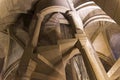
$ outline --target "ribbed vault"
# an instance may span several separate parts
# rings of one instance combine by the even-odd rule
[[[69,80],[69,76],[74,79],[79,80],[74,77],[72,73],[79,74],[76,69],[78,68],[82,70],[83,69],[79,65],[82,64],[82,67],[86,67],[83,60],[84,56],[81,58],[82,53],[78,47],[79,41],[75,36],[80,36],[84,37],[84,35],[79,35],[75,33],[77,32],[74,26],[77,26],[72,23],[72,18],[70,17],[72,13],[68,13],[71,9],[70,5],[69,5],[67,0],[63,1],[59,0],[52,0],[54,1],[46,0],[23,0],[25,1],[19,0],[0,0],[0,73],[1,77],[5,80],[9,80],[14,79],[14,77],[18,80],[24,75],[24,77],[27,76],[25,80],[29,80],[27,78],[31,78],[33,80],[65,80],[66,78]],[[119,27],[120,21],[120,0],[109,0],[111,1],[103,0],[72,0],[72,1],[77,12],[78,16],[82,22],[82,27],[95,50],[98,56],[103,64],[106,71],[111,79],[117,79],[120,75],[112,73],[114,67],[117,69],[116,72],[119,73],[119,67],[115,64],[119,64],[120,50],[120,25]],[[87,73],[82,73],[81,76],[85,74],[84,79],[88,77],[89,71],[88,75],[85,68],[83,71]],[[21,75],[16,77],[15,77],[17,73]],[[79,58],[75,56],[79,54]],[[82,33],[79,29],[78,32]],[[82,62],[79,63],[79,59]],[[93,73],[90,75],[94,75],[94,71]],[[75,64],[79,66],[76,67]],[[26,63],[30,62],[30,64]],[[27,74],[25,75],[21,73]],[[67,73],[67,77],[65,76]],[[91,78],[95,79],[94,77]],[[84,40],[83,43],[84,45]]]

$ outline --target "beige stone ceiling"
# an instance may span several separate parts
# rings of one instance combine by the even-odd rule
[[[0,0],[0,31],[2,31],[7,27],[12,24],[13,24],[17,21],[19,16],[20,16],[21,13],[26,14],[27,14],[30,9],[31,11],[31,9],[37,0]],[[112,18],[119,24],[120,24],[120,0],[92,0],[94,1]],[[120,44],[117,44],[117,41],[118,43],[120,39],[119,35],[120,37],[120,30],[118,25],[110,24],[109,23],[109,28],[110,26],[111,28],[106,29],[110,31],[106,31],[109,33],[108,36],[111,37],[109,41],[109,43],[111,43],[113,50],[113,52],[117,53],[119,56],[119,50],[120,52],[119,48]],[[107,53],[106,56],[111,57],[110,52],[108,46],[105,42],[104,38],[103,37],[105,36],[101,34],[103,33],[99,33],[95,40],[93,41],[93,45],[98,52],[105,53]],[[7,42],[8,35],[1,33],[0,34],[0,46],[1,50],[0,48],[0,53],[5,52],[2,54],[0,54],[0,58],[3,58],[7,53],[7,47],[6,47],[8,40]],[[90,34],[98,34],[96,33],[91,33],[93,32],[92,26],[96,26],[98,27],[93,27],[95,29],[99,27],[100,26],[101,26],[99,22],[95,23],[94,23],[88,26],[87,27],[91,26],[90,27],[90,29],[88,28],[88,32],[87,30],[88,35],[93,36]],[[86,1],[90,1],[88,0],[73,0],[73,1],[75,5],[75,7],[76,7],[81,4],[85,2]],[[19,35],[23,32],[17,32],[20,33],[16,35]],[[97,43],[101,41],[101,44],[97,44]],[[93,7],[91,10],[89,8],[89,12],[90,11],[92,11]],[[108,24],[105,23],[104,26],[108,25]],[[102,45],[105,45],[103,48]],[[99,47],[102,47],[100,50]],[[86,15],[84,14],[82,13],[82,15]],[[24,38],[23,41],[25,41]],[[40,0],[43,1],[45,0]],[[12,56],[15,54],[11,55]],[[114,27],[115,25],[115,29]]]
[[[23,0],[25,1],[19,0],[0,0],[0,30],[2,30],[8,26],[8,25],[13,24],[14,24],[14,23],[17,19],[19,15],[19,14],[24,13],[26,14],[28,11],[29,10],[31,9],[33,5],[37,0]]]
[[[4,30],[4,29],[10,25],[15,23],[16,22],[18,18],[21,13],[27,14],[27,13],[33,6],[33,4],[38,0],[23,0],[25,1],[17,0],[0,0],[0,31]],[[119,13],[119,9],[118,11],[119,7],[119,4],[120,0],[113,0],[109,1],[105,0],[96,0],[94,1],[98,3],[96,4],[99,4],[102,9],[106,12],[114,19],[115,19],[115,20],[119,25],[120,20],[119,19],[120,14]],[[85,1],[89,1],[87,0],[73,0],[73,1],[75,5],[75,7],[78,7],[76,6],[85,2]],[[85,11],[81,11],[81,12],[80,16],[81,15],[85,16],[85,13],[82,13],[83,12]],[[90,10],[89,8],[89,11],[93,11],[91,10],[95,8],[91,8]],[[88,33],[90,33],[91,30],[87,32]],[[40,0],[42,1],[44,0]],[[113,6],[110,6],[111,5]],[[119,33],[119,30],[118,31]]]
[[[107,14],[111,17],[119,24],[120,24],[120,0],[92,0],[95,1]]]
[[[2,26],[2,24],[6,23],[8,24],[14,22],[14,18],[12,17],[17,17],[18,15],[16,14],[21,13],[27,13],[28,10],[32,7],[33,3],[34,3],[38,0],[23,0],[25,1],[17,0],[0,0],[0,26]],[[120,23],[120,9],[119,11],[120,7],[119,3],[120,5],[120,0],[92,0],[95,1],[109,16],[111,16],[119,25]],[[73,0],[73,1],[75,5],[76,6],[80,4],[86,2],[84,1],[89,1],[87,0]],[[10,16],[11,15],[11,17],[7,17]],[[6,19],[7,18],[7,21]]]

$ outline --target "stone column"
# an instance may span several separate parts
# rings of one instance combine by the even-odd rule
[[[33,53],[34,49],[37,45],[38,40],[40,31],[40,29],[43,18],[42,16],[38,14],[38,20],[36,25],[35,30],[33,34],[33,37],[32,38],[25,49],[21,59],[20,62],[19,66],[18,67],[17,73],[15,79],[16,80],[30,80],[32,72],[35,70],[36,66],[36,62],[35,62],[31,60],[34,55]]]
[[[79,34],[77,30],[79,29],[76,29],[76,39],[77,37],[79,41],[78,42],[76,45],[77,49],[78,47],[81,52],[81,54],[82,54],[84,59],[88,60],[88,64],[87,62],[86,66],[91,66],[91,67],[93,74],[94,75],[91,75],[96,77],[96,79],[90,76],[91,78],[89,79],[93,80],[97,80],[95,79],[100,80],[108,80],[108,77],[102,64],[97,55],[97,54],[92,46],[91,42],[90,42],[85,33],[83,29],[80,28],[83,27],[83,24],[81,19],[79,18],[81,17],[75,17],[79,15],[77,14],[76,14],[76,12],[73,6],[73,5],[70,4],[72,3],[69,3],[72,8],[70,9],[74,12],[70,13],[72,12],[68,13],[72,16],[69,17],[72,17],[75,29],[76,27],[80,27],[79,28],[80,33]],[[76,20],[80,20],[81,21],[78,21]],[[72,15],[75,14],[77,15]]]

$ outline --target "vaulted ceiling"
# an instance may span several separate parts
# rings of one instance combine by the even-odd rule
[[[14,22],[18,16],[18,14],[23,13],[25,13],[26,14],[33,6],[38,0],[26,0],[22,1],[16,0],[0,0],[0,24],[1,28],[0,29],[3,27],[5,26],[3,25],[9,25],[9,24]],[[110,17],[112,17],[119,25],[120,23],[120,9],[119,11],[120,7],[120,0],[108,0],[110,1],[104,0],[92,0],[95,1]],[[75,5],[76,6],[87,1],[90,1],[88,0],[73,0],[73,1]]]
[[[119,24],[120,24],[120,0],[92,0],[96,2],[96,4],[98,4],[105,12]]]
[[[92,43],[96,50],[98,54],[101,53],[103,54],[99,56],[105,56],[107,57],[105,61],[108,61],[109,63],[110,59],[108,59],[108,57],[112,58],[113,55],[110,53],[114,53],[116,54],[115,57],[117,60],[120,55],[120,42],[119,44],[120,36],[120,26],[117,24],[120,24],[120,0],[92,0],[96,2],[96,4],[100,6],[101,7],[92,7],[83,9],[79,9],[79,5],[90,0],[73,0],[74,4],[74,5],[85,25],[84,24],[85,31]],[[45,1],[45,0],[6,0],[0,0],[0,67],[2,67],[1,65],[3,61],[3,59],[7,54],[8,50],[8,46],[7,48],[6,45],[9,46],[9,39],[13,39],[11,40],[12,46],[11,44],[10,48],[14,48],[13,52],[12,50],[10,56],[15,56],[14,58],[15,60],[20,56],[22,55],[23,51],[23,49],[27,43],[29,39],[29,36],[27,32],[27,26],[29,26],[29,25],[34,13],[36,5],[38,2],[41,3]],[[90,23],[86,23],[88,19],[89,19],[95,15],[100,15],[98,14],[108,15],[111,17],[106,17],[112,22],[103,21],[102,20]],[[14,30],[8,31],[9,33],[7,33],[6,29],[12,26],[13,25],[19,27],[23,26],[25,28],[24,31],[20,29],[19,28]],[[10,35],[8,34],[11,33],[19,37],[17,39],[14,35]],[[20,54],[18,55],[14,53],[18,51],[19,51]],[[12,64],[13,60],[12,62],[13,59],[12,59],[8,65]],[[114,63],[114,59],[112,63],[112,60],[111,60],[110,64],[112,64]],[[40,4],[44,7],[46,5],[42,4]],[[100,10],[102,7],[103,11]],[[21,48],[18,50],[17,49],[17,48]],[[40,6],[39,10],[41,8]],[[22,48],[20,47],[21,45],[22,47]],[[89,11],[84,11],[87,10]],[[104,11],[106,12],[103,12]],[[112,20],[113,19],[115,20]],[[25,35],[22,35],[23,34]],[[20,39],[22,40],[19,40]],[[13,41],[14,40],[16,41]]]

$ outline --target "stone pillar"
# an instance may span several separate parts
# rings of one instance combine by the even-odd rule
[[[35,31],[34,31],[32,39],[30,40],[26,48],[25,49],[19,64],[15,79],[16,80],[30,80],[32,73],[35,69],[36,67],[36,62],[35,62],[31,60],[34,55],[33,52],[35,48],[37,45],[40,32],[40,29],[43,18],[42,16],[38,14],[38,19],[35,29]]]
[[[31,59],[28,65],[26,70],[25,71],[27,72],[25,72],[19,76],[16,77],[15,76],[15,80],[31,80],[31,76],[34,71],[36,67],[36,62],[35,62],[32,60]],[[19,75],[19,73],[17,74]],[[21,71],[22,71],[22,70],[21,69]]]
[[[83,32],[78,33],[76,30],[77,35],[76,33],[76,38],[80,39],[79,40],[77,45],[76,46],[78,49],[79,47],[79,51],[80,49],[82,55],[86,55],[82,57],[85,59],[86,57],[88,61],[89,62],[85,65],[88,66],[90,65],[92,70],[93,70],[92,73],[93,71],[93,75],[91,76],[95,76],[97,80],[108,80],[108,77],[102,64],[97,55],[97,54],[92,46],[91,42],[90,42],[85,33],[84,30],[80,29],[79,30]],[[77,26],[75,25],[75,27],[80,26],[78,27],[83,27],[83,24],[80,18],[81,17],[76,17],[78,18],[74,17],[75,15],[74,16],[73,13],[76,14],[75,13],[75,10],[71,10],[74,12],[72,13],[73,14],[70,13],[71,16],[72,14],[73,23],[75,24],[78,24]],[[73,5],[70,4],[72,3],[69,3],[72,8],[70,9],[73,9]],[[80,21],[78,22],[75,21],[79,18]],[[90,78],[91,80],[95,80],[95,78]]]
[[[72,73],[73,79],[74,80],[78,80],[77,75],[74,64],[74,60],[70,60],[71,64]]]

